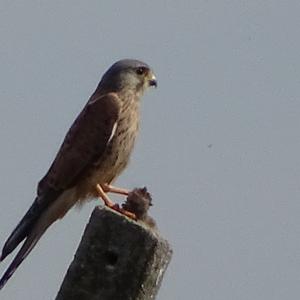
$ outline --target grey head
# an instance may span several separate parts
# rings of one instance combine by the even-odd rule
[[[104,89],[113,92],[117,92],[126,91],[133,92],[139,94],[143,94],[147,87],[155,86],[156,88],[157,84],[156,78],[150,67],[144,62],[132,59],[124,59],[119,61],[118,61],[111,66],[103,76],[99,84],[98,88]]]

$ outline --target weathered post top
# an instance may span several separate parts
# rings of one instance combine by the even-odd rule
[[[167,241],[160,237],[156,230],[150,227],[145,224],[133,221],[107,208],[96,207],[92,214],[74,258],[69,268],[56,298],[56,300],[68,300],[72,299],[81,300],[143,300],[154,299],[160,286],[163,275],[171,258],[172,251]]]

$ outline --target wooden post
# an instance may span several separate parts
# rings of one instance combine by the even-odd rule
[[[56,298],[56,300],[68,300],[72,299],[81,300],[143,300],[154,299],[160,286],[162,279],[172,255],[172,251],[167,241],[160,237],[155,229],[149,227],[143,223],[133,221],[107,208],[96,207],[93,212],[76,253],[74,259],[69,268]]]

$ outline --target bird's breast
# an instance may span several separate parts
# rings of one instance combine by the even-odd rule
[[[89,184],[90,188],[99,183],[110,183],[125,169],[127,165],[134,146],[139,127],[139,115],[138,102],[127,106],[124,106],[120,113],[117,123],[117,126],[114,135],[107,146],[105,151],[94,164],[94,168],[89,177]]]

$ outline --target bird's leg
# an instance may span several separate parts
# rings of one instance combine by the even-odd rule
[[[98,194],[99,192],[99,197],[104,201],[105,205],[111,208],[115,207],[115,204],[110,199],[100,184],[97,184],[96,187]]]
[[[109,192],[123,195],[128,196],[129,194],[129,190],[122,188],[116,187],[109,184],[103,184],[101,185],[104,192],[107,193]]]
[[[98,184],[97,183],[96,187],[98,194],[99,192],[99,197],[104,201],[105,205],[114,210],[134,220],[136,220],[137,219],[135,214],[122,208],[117,204],[113,203],[108,196],[104,190],[102,185]]]

